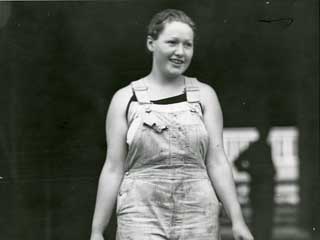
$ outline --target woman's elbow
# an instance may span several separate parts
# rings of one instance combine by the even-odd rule
[[[124,167],[120,160],[118,160],[107,158],[105,163],[101,172],[101,176],[111,175],[115,176],[114,175],[122,177],[124,173]]]
[[[225,154],[218,154],[214,156],[211,156],[213,157],[207,159],[206,163],[207,167],[209,170],[216,169],[222,170],[223,169],[230,169],[231,167],[230,163],[224,155]]]

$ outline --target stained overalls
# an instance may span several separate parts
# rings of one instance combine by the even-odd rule
[[[198,80],[191,78],[185,78],[187,101],[165,105],[155,104],[150,101],[147,89],[142,80],[135,81],[131,84],[138,102],[132,102],[128,114],[129,127],[127,136],[128,150],[126,161],[126,170],[117,198],[117,240],[219,240],[219,202],[207,173],[205,161],[209,137],[204,124],[199,98],[199,91]]]

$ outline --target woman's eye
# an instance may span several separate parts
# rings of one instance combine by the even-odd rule
[[[185,47],[189,48],[193,47],[193,44],[191,43],[185,43],[185,45],[184,43]]]
[[[173,45],[177,43],[177,41],[171,40],[170,41],[166,41],[171,45]]]

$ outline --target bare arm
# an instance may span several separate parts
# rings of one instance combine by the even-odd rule
[[[107,144],[108,148],[106,156],[106,160],[101,173],[99,180],[96,202],[92,225],[92,230],[91,239],[103,239],[103,233],[111,217],[113,208],[115,204],[117,195],[124,173],[124,162],[127,154],[126,137],[127,127],[128,129],[125,113],[125,109],[130,95],[127,87],[118,91],[113,97],[108,110],[106,121],[106,128]]]
[[[208,173],[211,179],[213,185],[230,219],[231,219],[234,231],[234,235],[236,239],[240,239],[239,236],[245,239],[253,239],[244,222],[239,202],[237,198],[235,186],[230,164],[224,151],[223,142],[223,120],[221,108],[215,92],[211,87],[205,84],[201,84],[201,101],[204,107],[204,121],[209,134],[210,138],[206,162]]]

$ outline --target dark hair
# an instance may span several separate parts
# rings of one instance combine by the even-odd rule
[[[148,26],[148,36],[151,36],[155,41],[159,36],[160,34],[163,30],[166,23],[174,22],[175,21],[184,23],[188,25],[192,28],[192,29],[195,34],[196,28],[194,21],[182,11],[181,10],[171,9],[166,9],[154,15],[150,22]]]

